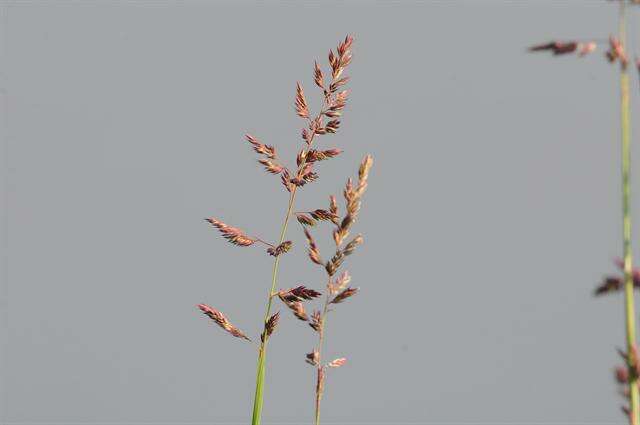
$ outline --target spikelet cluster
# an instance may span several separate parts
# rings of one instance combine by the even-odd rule
[[[597,43],[590,41],[585,42],[571,41],[553,41],[543,44],[535,45],[529,48],[529,51],[533,52],[544,51],[550,51],[555,56],[572,54],[577,53],[579,57],[583,57],[591,53],[597,49]]]
[[[303,89],[300,83],[298,81],[296,89],[296,97],[295,106],[297,115],[303,118],[309,118],[309,114],[308,105],[305,98]]]
[[[347,359],[345,358],[337,358],[326,364],[327,367],[336,368],[343,366],[345,364],[346,364]]]
[[[280,312],[276,312],[276,313],[270,316],[265,323],[264,330],[261,336],[261,341],[263,342],[272,335],[277,326],[279,322],[280,316]]]
[[[250,339],[241,331],[232,324],[229,321],[223,313],[205,304],[198,304],[197,307],[206,315],[222,328],[229,333],[234,336],[240,338],[250,341]]]
[[[271,255],[275,257],[276,257],[291,250],[291,248],[293,244],[291,241],[284,241],[284,242],[275,247],[271,247],[267,249],[267,252]]]
[[[632,381],[637,380],[640,375],[640,359],[638,355],[638,349],[636,345],[633,345],[629,351],[629,354],[620,349],[617,350],[619,355],[624,362],[624,365],[619,365],[614,368],[614,378],[619,387],[618,389],[621,396],[628,400],[629,398],[629,382]],[[630,411],[628,405],[622,405],[621,408],[624,413],[628,416]]]
[[[620,275],[610,275],[603,278],[602,282],[595,288],[594,293],[595,296],[599,296],[620,291],[624,288],[624,277]],[[640,268],[634,268],[631,275],[632,277],[634,288],[640,288]],[[622,271],[624,270],[624,262],[620,259],[616,259],[615,262],[616,266]]]
[[[319,363],[319,354],[317,350],[315,350],[311,352],[306,354],[306,362],[311,365],[316,367]]]
[[[344,290],[351,280],[351,277],[348,271],[345,270],[341,275],[334,280],[330,280],[328,286],[328,290],[329,294],[333,295]]]
[[[280,299],[292,312],[299,320],[308,321],[309,317],[304,307],[303,303],[318,297],[322,294],[321,293],[301,285],[296,287],[280,291],[276,294]]]
[[[304,228],[303,230],[309,246],[308,251],[308,255],[310,260],[316,264],[323,265],[323,261],[321,257],[320,258],[320,253],[317,245],[313,237],[307,228]]]
[[[256,241],[256,239],[250,237],[243,231],[241,229],[230,226],[214,218],[207,218],[206,221],[210,223],[219,230],[219,231],[223,236],[226,239],[231,243],[238,246],[248,246],[253,245]]]
[[[361,206],[361,199],[367,187],[369,171],[373,162],[372,156],[367,155],[361,163],[358,174],[358,184],[354,187],[351,179],[349,179],[343,192],[346,204],[347,213],[334,231],[333,235],[336,245],[340,246],[346,237],[348,237],[350,229],[356,220]]]
[[[309,321],[309,326],[317,332],[319,332],[322,327],[323,321],[323,319],[322,314],[320,310],[314,310],[314,311]]]
[[[611,63],[619,62],[623,69],[628,66],[628,58],[623,45],[616,37],[610,35],[609,40],[609,49],[605,53],[607,60]]]

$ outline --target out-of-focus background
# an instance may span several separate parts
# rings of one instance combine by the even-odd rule
[[[272,261],[261,249],[232,247],[201,219],[211,215],[274,241],[287,201],[278,179],[263,172],[242,135],[249,131],[291,158],[300,146],[301,121],[292,110],[296,81],[301,80],[313,108],[320,98],[313,84],[313,60],[326,64],[326,54],[346,33],[356,34],[350,99],[339,134],[321,138],[323,146],[344,148],[343,156],[319,165],[320,180],[301,191],[300,209],[324,207],[329,194],[338,193],[365,153],[374,154],[375,162],[358,226],[367,242],[347,263],[361,294],[337,309],[328,326],[327,354],[349,357],[349,364],[328,376],[323,416],[328,424],[423,423],[624,423],[611,373],[624,342],[622,297],[592,298],[592,291],[621,252],[617,72],[599,53],[583,58],[526,54],[527,45],[552,39],[603,39],[616,30],[617,6],[605,1],[540,1],[344,2],[11,1],[1,1],[0,80],[4,207],[2,261],[2,424],[123,424],[248,423],[254,386],[256,346],[227,336],[193,307],[202,301],[218,308],[257,339]],[[270,347],[264,421],[271,424],[308,423],[312,417],[314,377],[304,358],[316,340],[312,332],[281,307],[283,319]],[[322,273],[305,259],[302,233],[293,225],[289,234],[297,248],[283,259],[280,286],[323,286]],[[630,54],[640,50],[639,11],[630,10]],[[633,173],[633,213],[640,230],[640,171]],[[640,110],[637,75],[632,74],[634,121]],[[317,232],[321,250],[328,254],[330,239]]]

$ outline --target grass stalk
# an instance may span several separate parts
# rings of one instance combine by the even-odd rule
[[[630,190],[630,118],[629,89],[629,75],[627,66],[620,66],[620,100],[622,175],[622,203],[623,225],[623,261],[625,304],[625,320],[627,352],[629,357],[627,364],[629,375],[628,383],[629,397],[629,420],[632,425],[637,425],[640,417],[640,395],[638,387],[638,379],[634,365],[635,360],[631,359],[631,353],[635,352],[636,343],[634,290],[631,237]],[[626,46],[626,28],[625,3],[621,0],[620,5],[619,28],[619,39],[622,46]]]
[[[629,61],[626,49],[626,4],[640,4],[637,0],[618,0],[619,10],[618,37],[610,36],[608,42],[608,50],[604,53],[608,63],[619,65],[620,115],[622,199],[622,236],[623,246],[622,259],[615,263],[623,272],[623,276],[606,276],[593,293],[597,296],[623,291],[625,307],[625,329],[626,351],[619,350],[619,353],[626,363],[615,368],[615,379],[622,389],[622,393],[628,400],[628,405],[622,406],[622,410],[627,414],[631,425],[640,425],[640,395],[638,386],[640,371],[640,362],[636,342],[636,319],[635,312],[633,255],[631,243],[632,231],[630,208],[630,171],[631,167],[630,150],[630,118]],[[601,40],[593,39],[589,40],[555,40],[546,43],[534,45],[529,48],[529,52],[549,52],[556,56],[576,55],[581,58],[597,50]],[[640,71],[640,60],[636,65]]]

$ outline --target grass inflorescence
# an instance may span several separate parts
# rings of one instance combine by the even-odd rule
[[[318,363],[320,358],[323,323],[330,304],[338,304],[355,294],[356,288],[343,288],[348,282],[346,274],[332,282],[330,279],[325,306],[322,312],[307,313],[305,304],[321,296],[320,292],[302,285],[295,286],[289,289],[278,290],[278,275],[281,258],[294,248],[293,242],[285,239],[292,215],[305,227],[312,226],[321,221],[327,221],[335,224],[334,237],[337,248],[334,256],[326,263],[320,258],[318,249],[306,227],[305,232],[310,247],[309,255],[312,260],[326,268],[329,277],[333,276],[344,260],[363,241],[360,235],[340,247],[347,236],[360,208],[360,199],[367,185],[367,178],[372,161],[370,156],[366,157],[360,168],[358,184],[354,187],[350,180],[344,193],[347,207],[346,215],[340,220],[335,197],[331,197],[329,209],[316,209],[311,211],[295,212],[295,204],[297,191],[317,180],[319,176],[317,169],[319,163],[336,157],[342,153],[342,149],[332,147],[315,149],[319,137],[336,133],[341,125],[341,118],[348,101],[348,91],[344,89],[350,78],[344,74],[352,59],[353,36],[347,36],[328,56],[330,72],[326,77],[317,61],[314,65],[313,80],[322,93],[322,103],[316,114],[312,114],[302,84],[296,83],[294,106],[296,114],[306,122],[301,131],[302,146],[295,158],[295,167],[288,167],[273,145],[265,144],[257,137],[248,134],[244,137],[258,157],[257,161],[267,173],[279,176],[281,184],[288,194],[288,199],[278,241],[269,242],[213,217],[205,219],[231,244],[241,247],[260,245],[267,246],[266,253],[274,258],[262,325],[259,340],[252,424],[257,425],[261,423],[265,386],[265,377],[267,366],[267,349],[270,338],[276,330],[281,317],[279,312],[273,313],[274,299],[278,299],[300,320],[311,323],[321,336],[318,346]],[[205,304],[199,304],[198,308],[220,327],[233,336],[250,341],[249,337],[231,323],[223,313]],[[318,418],[325,366],[333,368],[343,365],[345,360],[340,358],[318,367],[318,381],[316,395],[316,418]],[[341,287],[340,292],[332,291],[337,287]]]

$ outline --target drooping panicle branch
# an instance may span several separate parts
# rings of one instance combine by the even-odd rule
[[[232,324],[229,321],[223,313],[205,304],[198,304],[197,306],[202,312],[213,320],[217,324],[226,331],[232,335],[236,337],[251,341],[246,335]]]
[[[252,238],[248,236],[245,232],[238,228],[230,226],[214,218],[207,218],[206,221],[210,223],[219,230],[219,231],[223,236],[226,239],[231,243],[238,246],[249,246],[254,244],[257,240],[256,238]]]
[[[257,242],[268,246],[267,252],[271,255],[276,256],[286,252],[290,249],[292,244],[289,240],[277,246],[276,246],[257,237],[248,236],[245,232],[238,228],[230,226],[212,217],[211,218],[204,219],[218,229],[225,239],[226,239],[231,243],[238,246],[250,246]]]

